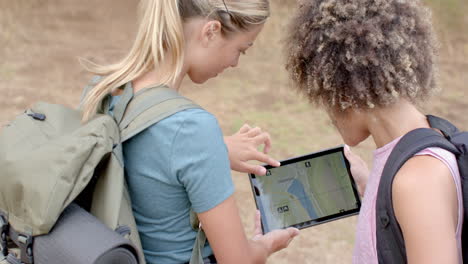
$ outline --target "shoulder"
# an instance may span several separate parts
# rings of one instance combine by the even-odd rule
[[[404,191],[406,187],[412,189],[417,186],[422,186],[422,184],[435,187],[451,187],[459,182],[459,172],[456,158],[454,154],[442,148],[434,147],[427,148],[419,152],[405,163],[396,175],[393,185],[393,189],[397,189]]]
[[[393,184],[393,195],[404,196],[414,195],[415,191],[434,193],[435,190],[444,189],[448,190],[452,188],[454,184],[451,172],[449,168],[444,162],[433,156],[425,155],[417,155],[408,160],[396,174]]]
[[[172,128],[176,131],[182,127],[187,128],[193,127],[194,128],[216,129],[220,127],[215,116],[205,110],[201,109],[188,109],[176,113],[162,120],[158,123],[149,128],[152,129],[156,129],[159,127],[163,127]]]
[[[392,187],[392,201],[395,214],[402,231],[407,251],[409,262],[435,263],[439,263],[442,258],[456,258],[456,239],[458,210],[457,189],[451,172],[449,168],[443,161],[436,157],[431,155],[416,155],[407,161],[398,172],[395,177]],[[437,249],[428,253],[425,249],[430,248]],[[431,258],[431,262],[426,261]]]
[[[188,109],[175,114],[174,117],[184,121],[183,122],[184,126],[192,126],[208,128],[219,128],[219,126],[218,121],[214,115],[207,111],[203,109]]]
[[[126,149],[133,148],[138,149],[143,146],[146,148],[155,148],[160,151],[166,149],[174,149],[174,145],[181,145],[185,149],[195,148],[205,146],[211,140],[218,143],[217,145],[224,143],[221,130],[217,120],[212,114],[202,109],[187,109],[176,113],[152,125],[135,136],[126,144]]]
[[[425,222],[429,226],[438,223],[440,228],[446,230],[446,228],[451,231],[452,227],[456,226],[457,210],[458,212],[457,189],[451,171],[442,161],[432,156],[425,155],[421,156],[415,156],[408,160],[396,174],[392,187],[392,197],[395,214],[404,232],[410,230],[421,229]]]
[[[458,173],[458,167],[456,157],[453,153],[442,148],[436,147],[430,147],[432,148],[427,148],[423,150],[416,154],[418,156],[427,155],[425,156],[430,156],[436,159],[437,159],[443,163],[449,168],[453,175]]]
[[[165,141],[170,141],[176,137],[187,136],[206,135],[221,134],[221,130],[218,122],[215,116],[203,109],[187,109],[176,113],[152,125],[140,133],[139,137],[152,138],[164,138]]]

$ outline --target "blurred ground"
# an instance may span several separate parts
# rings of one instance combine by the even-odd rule
[[[116,62],[130,46],[134,35],[136,0],[0,0],[0,126],[38,100],[60,103],[72,106],[77,105],[81,89],[91,77],[78,63],[77,57],[84,57],[100,63]],[[325,114],[315,109],[292,90],[283,66],[281,43],[287,22],[294,9],[295,0],[271,0],[273,13],[264,30],[255,44],[242,59],[238,68],[229,70],[220,78],[198,86],[185,82],[181,91],[217,116],[225,134],[234,133],[244,122],[262,127],[270,132],[274,141],[273,156],[279,160],[341,144],[339,136],[331,126]],[[468,67],[468,4],[466,0],[426,0],[434,11],[434,21],[441,43],[440,66],[440,85],[443,91],[427,103],[424,108],[427,112],[449,118],[462,128],[468,129],[467,101]],[[274,255],[268,263],[351,263],[356,217],[345,219],[303,230],[299,236],[288,249]],[[255,207],[246,175],[234,172],[233,176],[237,190],[236,196],[248,234],[252,234]],[[372,153],[373,143],[369,140],[354,149],[369,163]]]

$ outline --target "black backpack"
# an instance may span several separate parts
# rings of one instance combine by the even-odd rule
[[[429,115],[427,117],[430,127],[438,129],[443,133],[443,136],[439,133],[432,129],[426,128],[419,128],[409,132],[401,138],[391,153],[385,165],[378,190],[376,206],[376,224],[377,250],[379,263],[407,263],[407,259],[405,245],[401,230],[394,213],[392,202],[392,185],[395,175],[405,162],[423,149],[430,147],[438,147],[452,152],[456,157],[460,173],[463,197],[464,219],[468,219],[468,132],[460,131],[452,124],[445,119]],[[464,221],[462,225],[462,243],[463,259],[468,261],[468,221]]]

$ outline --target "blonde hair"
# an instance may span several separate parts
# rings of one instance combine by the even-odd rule
[[[81,61],[84,67],[89,71],[103,77],[87,94],[83,103],[83,122],[90,120],[96,113],[98,105],[105,96],[145,73],[156,68],[165,58],[170,58],[169,65],[170,71],[162,78],[161,85],[173,83],[182,70],[184,55],[184,45],[183,22],[192,17],[202,17],[219,21],[222,26],[221,33],[227,37],[233,32],[246,31],[253,25],[264,23],[269,15],[269,4],[267,0],[141,0],[139,7],[140,23],[136,38],[130,51],[120,62],[109,65],[98,65],[85,59]]]

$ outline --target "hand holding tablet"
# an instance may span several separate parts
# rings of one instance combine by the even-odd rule
[[[281,161],[281,167],[273,167],[269,165],[263,165],[268,170],[265,176],[249,174],[250,182],[257,207],[261,213],[262,227],[264,233],[277,229],[295,227],[300,229],[346,217],[352,215],[358,214],[361,204],[356,185],[350,172],[350,166],[344,155],[344,148],[338,147]]]

